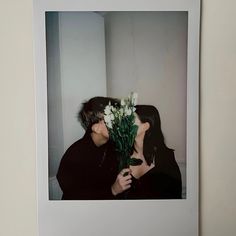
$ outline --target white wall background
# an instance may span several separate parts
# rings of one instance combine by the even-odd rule
[[[221,1],[217,0],[203,0],[201,59],[201,113],[200,117],[201,125],[201,137],[200,176],[201,180],[200,193],[200,204],[201,236],[235,236],[236,230],[235,220],[236,216],[235,202],[236,196],[235,182],[236,172],[234,149],[236,137],[235,123],[236,111],[236,96],[235,92],[236,84],[235,76],[236,70],[236,51],[235,40],[236,36],[235,17],[236,2],[232,0]],[[1,163],[0,168],[0,184],[1,188],[0,207],[0,235],[9,236],[37,236],[36,180],[35,111],[34,99],[35,95],[33,65],[32,0],[12,1],[2,0],[1,5],[2,9],[0,24],[0,59],[1,97],[0,101],[1,111],[0,125],[1,129],[0,140],[1,145],[0,154]]]
[[[107,68],[107,74],[108,96],[119,97],[126,96],[132,91],[138,92],[138,104],[151,104],[157,107],[160,113],[162,124],[162,129],[165,136],[167,145],[175,150],[176,159],[185,163],[186,157],[185,149],[186,137],[186,107],[187,77],[187,12],[112,12],[105,15],[105,20]]]
[[[105,53],[105,44],[104,21],[103,17],[97,14],[84,12],[79,14],[75,13],[68,13],[62,12],[60,13],[48,13],[47,22],[48,32],[47,37],[48,43],[47,47],[48,53],[48,100],[49,134],[49,173],[51,177],[56,175],[61,158],[68,147],[78,139],[83,136],[84,131],[78,121],[77,116],[81,103],[94,96],[106,96],[106,76]]]

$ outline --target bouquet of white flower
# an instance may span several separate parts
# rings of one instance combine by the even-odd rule
[[[108,129],[111,140],[114,142],[118,154],[119,162],[119,170],[126,168],[130,165],[139,165],[143,162],[139,159],[131,158],[131,156],[133,149],[133,145],[136,135],[138,127],[135,124],[135,106],[137,103],[137,93],[131,93],[127,98],[121,99],[120,106],[115,107],[110,105],[110,104],[105,107],[104,114],[104,120]]]

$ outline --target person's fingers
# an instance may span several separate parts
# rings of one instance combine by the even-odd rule
[[[124,176],[123,179],[126,181],[131,179],[133,177],[130,175],[126,175],[128,176]]]
[[[125,172],[130,172],[130,168],[126,168],[122,170]]]
[[[120,172],[120,175],[125,176],[131,173],[131,170],[128,168],[124,168],[126,169],[122,169]]]
[[[123,174],[126,172],[129,172],[129,168],[124,168],[126,169],[123,169],[119,172]]]
[[[124,190],[126,190],[130,188],[131,187],[130,183],[128,186],[127,184],[124,188]]]
[[[132,177],[130,176],[124,176],[126,177],[122,176],[119,176],[118,178],[118,182],[122,185],[126,184],[127,181],[131,181],[130,182],[132,181]]]
[[[124,179],[119,183],[123,186],[124,186],[128,184],[131,184],[132,182],[132,180],[130,179],[124,180]]]

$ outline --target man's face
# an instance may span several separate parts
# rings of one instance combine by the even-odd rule
[[[108,139],[109,139],[109,133],[104,121],[105,120],[101,120],[99,123],[100,125],[100,132],[102,136]]]

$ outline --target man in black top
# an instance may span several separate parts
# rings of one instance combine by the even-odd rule
[[[123,173],[130,171],[126,169],[117,174],[117,161],[115,155],[114,149],[109,140],[109,134],[103,119],[104,109],[109,102],[113,105],[117,105],[119,101],[111,98],[101,97],[95,97],[84,103],[80,112],[79,113],[79,119],[86,132],[82,138],[70,146],[62,158],[57,175],[57,179],[63,192],[62,200],[74,200],[109,199],[115,199],[115,196],[120,193],[129,188],[131,183],[131,177],[130,172],[127,176],[123,176]]]

